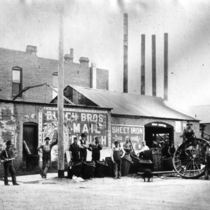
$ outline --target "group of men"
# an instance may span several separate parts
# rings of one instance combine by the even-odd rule
[[[102,150],[102,146],[99,141],[99,138],[97,137],[95,137],[95,141],[92,143],[88,145],[87,143],[86,134],[82,132],[80,141],[78,143],[78,139],[79,138],[75,137],[73,139],[74,142],[70,145],[69,152],[70,150],[71,159],[73,162],[84,161],[88,160],[87,159],[87,150],[91,151],[92,153],[92,161],[99,161],[100,159],[100,150]]]
[[[87,144],[87,137],[85,133],[82,132],[80,141],[77,137],[73,137],[73,142],[69,148],[71,160],[72,162],[87,161],[87,150],[92,151],[92,161],[100,161],[100,151],[102,150],[102,146],[99,141],[99,137],[95,137],[95,138],[93,143]],[[112,153],[111,158],[114,164],[114,168],[115,178],[121,178],[121,169],[122,159],[125,155],[129,155],[129,154],[133,149],[132,144],[129,138],[126,138],[126,141],[122,147],[119,141],[115,141],[112,149]],[[18,185],[16,179],[15,170],[13,166],[12,161],[15,157],[12,147],[11,141],[6,141],[6,148],[2,151],[0,156],[1,162],[4,162],[4,181],[5,185],[9,185],[8,180],[8,171],[11,175],[13,185]],[[58,135],[50,144],[50,138],[48,137],[45,138],[45,144],[41,145],[37,148],[40,152],[42,149],[42,157],[43,163],[41,167],[41,176],[46,179],[47,175],[47,172],[50,166],[51,158],[51,150],[54,145],[58,143]],[[190,123],[189,122],[184,130],[183,135],[184,144],[186,142],[191,142],[194,147],[195,141],[195,135]],[[140,151],[139,156],[149,149],[145,141],[142,141],[142,146]]]

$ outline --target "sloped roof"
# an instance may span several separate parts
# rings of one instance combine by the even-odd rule
[[[199,121],[199,120],[190,116],[180,112],[168,106],[162,98],[158,97],[147,96],[132,94],[115,92],[104,90],[95,89],[80,87],[78,86],[68,85],[84,96],[96,104],[101,107],[108,107],[113,108],[111,112],[114,114],[119,115],[138,116],[156,118],[174,119],[179,120],[184,120]]]
[[[201,123],[210,123],[210,105],[203,105],[199,106],[193,106],[189,107],[189,111],[191,115],[192,114],[195,118],[197,118],[201,120]]]

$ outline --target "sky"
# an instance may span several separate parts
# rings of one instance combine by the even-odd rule
[[[70,0],[64,0],[64,54],[69,54],[70,48],[74,48],[74,62],[78,63],[80,57],[88,57],[91,63],[95,63],[98,68],[109,70],[110,82],[110,91],[123,92],[123,17],[124,13],[128,13],[128,92],[134,94],[140,94],[141,39],[141,34],[145,34],[146,38],[146,95],[152,95],[152,90],[151,85],[152,79],[151,74],[152,70],[151,63],[151,38],[153,34],[156,35],[156,58],[157,80],[157,96],[163,97],[163,49],[164,33],[168,33],[169,47],[169,102],[175,106],[183,108],[190,106],[210,104],[209,84],[210,70],[210,1],[206,0]],[[0,0],[0,28],[1,34],[0,43],[0,47],[3,48],[25,51],[27,45],[32,45],[37,46],[37,56],[47,58],[58,59],[59,27],[59,0]]]

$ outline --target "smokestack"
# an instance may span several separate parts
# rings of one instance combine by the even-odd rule
[[[168,33],[164,33],[164,99],[167,100],[168,100]]]
[[[145,34],[142,34],[141,37],[141,95],[145,95]]]
[[[91,64],[90,72],[91,76],[90,74],[90,80],[91,78],[90,83],[90,87],[96,89],[96,64],[94,63]]]
[[[156,36],[154,35],[152,35],[152,96],[156,96]]]
[[[123,82],[123,91],[124,93],[128,93],[128,14],[125,13],[124,16],[124,41],[123,39],[124,45],[124,73],[123,77],[124,75]]]

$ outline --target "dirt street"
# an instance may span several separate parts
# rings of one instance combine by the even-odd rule
[[[111,178],[97,178],[79,183],[71,181],[73,180],[53,178],[42,181],[36,181],[29,183],[25,183],[19,177],[20,186],[4,186],[3,181],[0,181],[0,210],[62,210],[84,210],[115,210],[119,209],[130,210],[144,209],[167,210],[177,209],[202,210],[210,208],[210,182],[202,179],[196,180],[186,180],[179,178],[154,178],[153,182],[143,182],[143,180],[139,178],[129,177],[124,177],[118,181]]]

